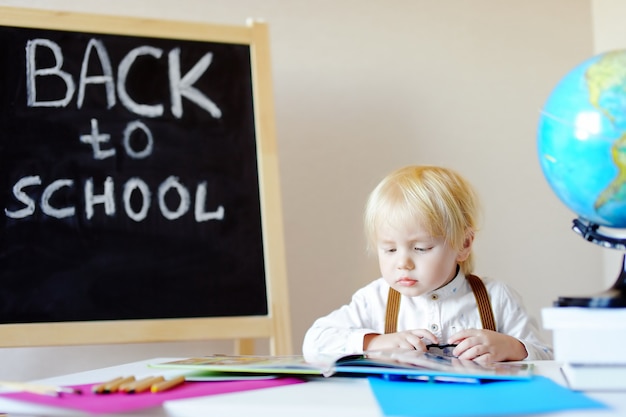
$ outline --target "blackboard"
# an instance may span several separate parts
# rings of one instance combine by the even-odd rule
[[[4,8],[0,13],[0,193],[0,339],[5,328],[15,335],[20,326],[33,329],[53,325],[69,331],[63,343],[88,343],[221,338],[207,327],[213,322],[235,334],[238,321],[269,319],[268,329],[284,327],[287,311],[284,267],[275,268],[269,280],[270,265],[284,263],[273,120],[268,58],[267,26],[257,22],[241,28]],[[144,329],[157,325],[153,337],[97,336],[106,325],[116,334],[122,327]],[[181,327],[203,328],[199,334],[177,336]],[[59,344],[59,337],[52,342],[41,336],[36,344]],[[91,324],[101,329],[94,333],[83,331]],[[16,344],[32,344],[32,334],[25,343],[17,336]],[[277,300],[283,311],[272,310]],[[80,326],[79,336],[73,329],[73,324]],[[244,334],[235,337],[258,337]]]

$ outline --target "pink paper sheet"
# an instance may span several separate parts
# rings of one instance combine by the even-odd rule
[[[60,397],[49,396],[23,392],[19,392],[0,394],[1,396],[15,400],[50,406],[79,410],[93,414],[118,413],[159,406],[165,401],[235,392],[275,387],[305,382],[304,380],[288,377],[290,378],[277,378],[261,380],[250,380],[207,382],[186,382],[181,385],[170,390],[158,393],[147,392],[135,394],[118,393],[97,395],[91,392],[91,387],[97,384],[77,385],[71,387],[82,390],[83,395],[64,394]]]

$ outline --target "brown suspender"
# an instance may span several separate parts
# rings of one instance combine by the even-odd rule
[[[385,328],[385,333],[395,333],[397,328],[397,322],[399,310],[401,294],[396,290],[390,287],[389,289],[386,313]]]
[[[480,316],[483,329],[496,331],[495,321],[490,301],[484,284],[480,278],[474,275],[469,274],[466,277],[471,287],[475,297]],[[385,333],[394,333],[397,329],[397,321],[399,310],[401,294],[396,290],[390,287],[389,291],[386,312],[385,329]]]
[[[491,304],[484,284],[480,278],[469,273],[466,277],[473,291],[479,311],[480,316],[483,329],[496,331],[495,321]]]

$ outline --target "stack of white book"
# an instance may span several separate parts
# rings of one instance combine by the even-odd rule
[[[605,391],[626,390],[626,308],[561,307],[543,308],[542,313],[543,327],[552,331],[555,360],[563,362],[562,371],[571,389],[578,390],[600,390]]]

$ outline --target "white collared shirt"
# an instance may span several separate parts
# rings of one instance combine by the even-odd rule
[[[340,355],[358,353],[363,353],[363,339],[366,334],[377,333],[384,334],[387,301],[389,286],[382,277],[355,292],[350,302],[327,315],[316,320],[304,336],[303,353],[306,358],[314,358],[325,355]],[[476,328],[483,328],[475,298],[470,286],[463,273],[459,272],[455,278],[445,286],[429,293],[414,297],[402,296],[398,315],[397,330],[426,329],[436,335],[441,343],[445,343],[449,337],[461,330]],[[521,297],[515,290],[504,283],[486,278],[482,278],[490,299],[498,332],[515,337],[524,344],[528,353],[527,360],[553,359],[552,347],[543,340],[536,322],[528,313],[524,307]]]

